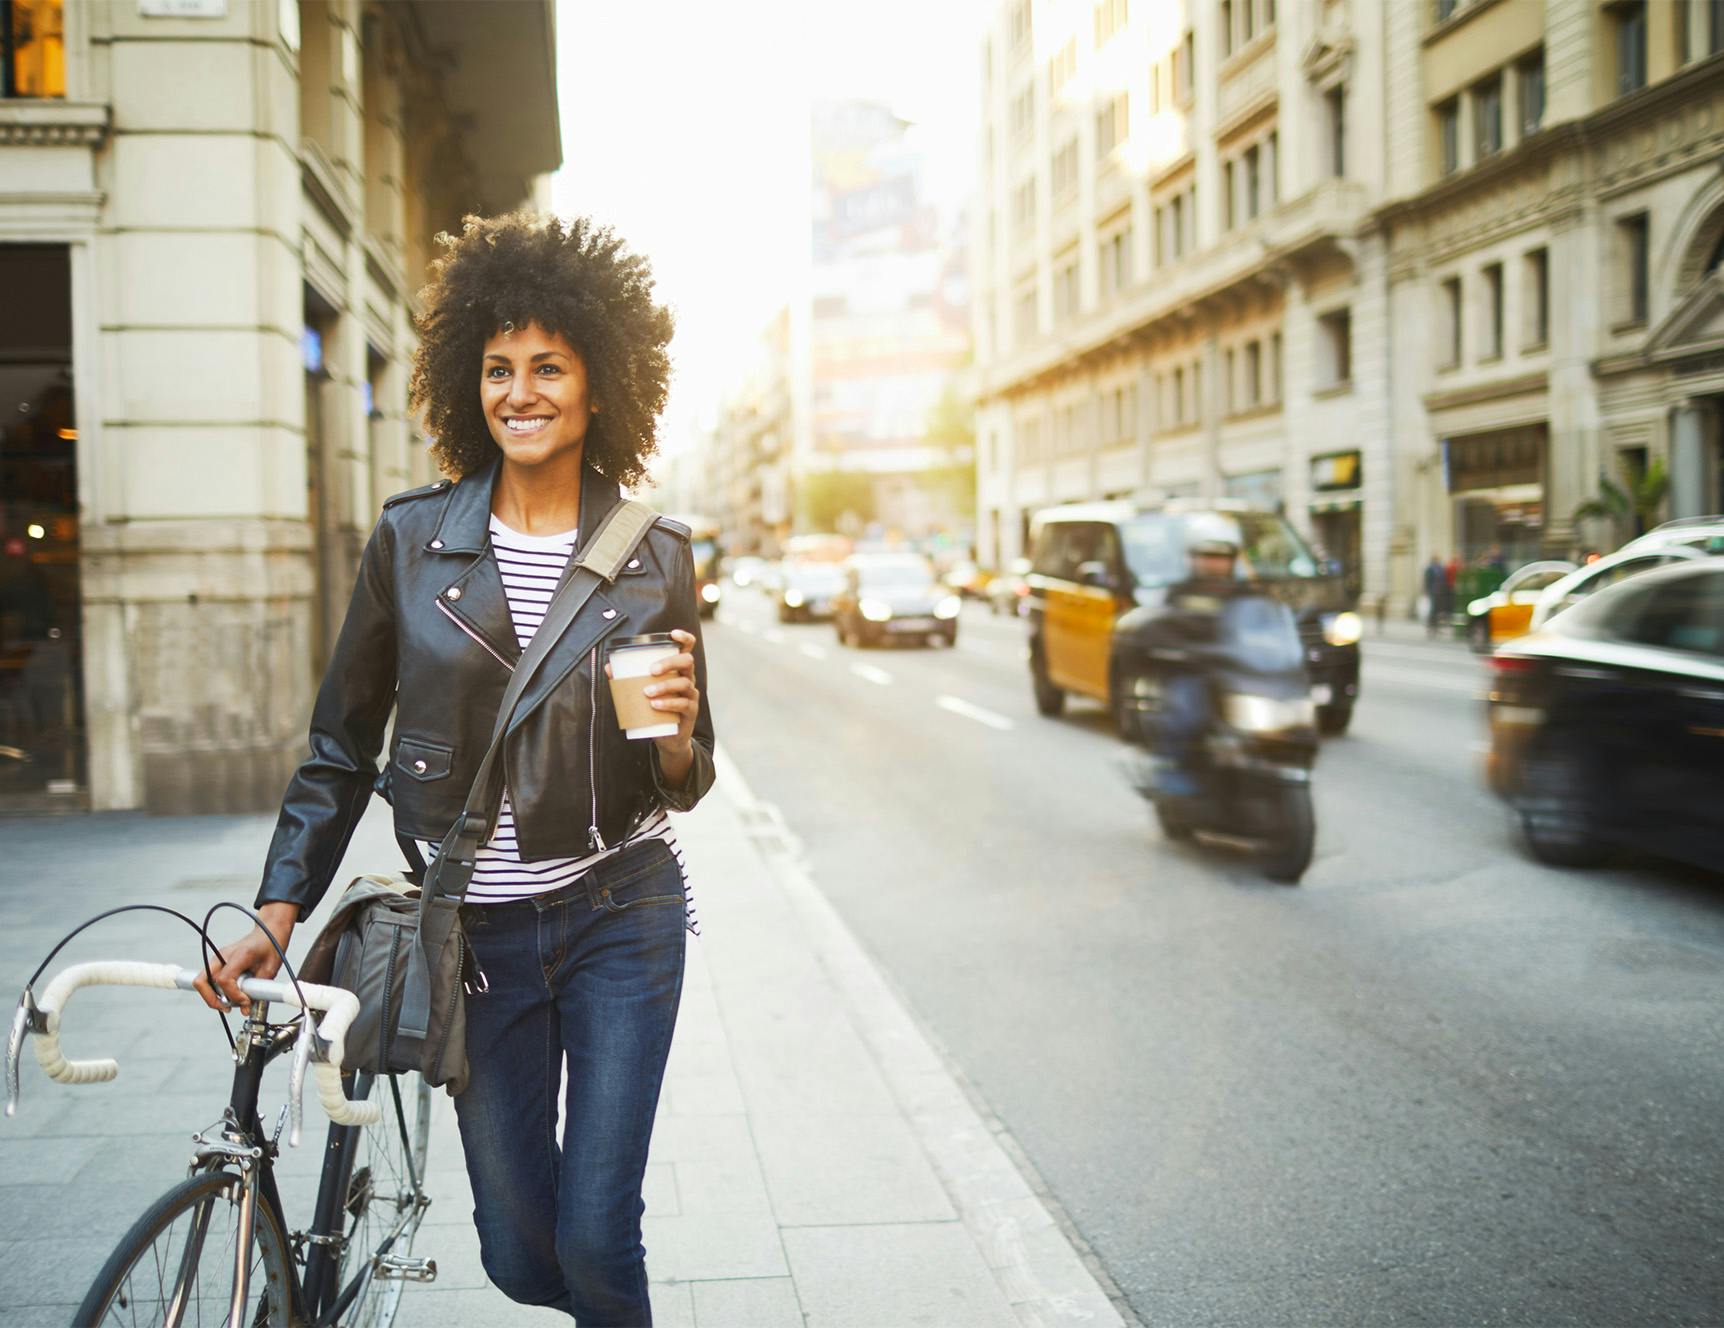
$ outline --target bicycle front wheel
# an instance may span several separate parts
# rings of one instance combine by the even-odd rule
[[[352,1292],[352,1298],[337,1318],[343,1328],[387,1328],[395,1319],[403,1289],[403,1269],[413,1261],[412,1248],[428,1202],[424,1192],[433,1097],[430,1087],[419,1074],[375,1077],[359,1074],[350,1082],[349,1098],[374,1100],[381,1108],[381,1121],[352,1135],[352,1165],[345,1193],[346,1238],[341,1248],[338,1277],[342,1296]]]
[[[260,1199],[255,1203],[252,1239],[245,1258],[249,1273],[242,1314],[230,1318],[236,1290],[244,1183],[238,1174],[222,1170],[193,1176],[169,1190],[139,1218],[109,1257],[73,1320],[79,1326],[232,1323],[289,1328],[292,1274],[287,1245],[274,1211]]]

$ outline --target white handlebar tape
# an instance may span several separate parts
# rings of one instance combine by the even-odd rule
[[[110,985],[190,990],[196,975],[172,965],[125,961],[105,961],[73,965],[56,975],[38,1002],[47,1030],[32,1037],[36,1057],[44,1072],[59,1083],[75,1084],[113,1080],[119,1067],[113,1058],[69,1060],[61,1050],[59,1037],[63,1010],[73,993],[83,986]],[[345,1048],[345,1033],[360,1010],[356,996],[344,989],[302,982],[305,1002],[313,1011],[325,1011],[318,1024],[318,1034],[329,1044],[329,1059],[313,1066],[320,1104],[333,1122],[343,1125],[371,1125],[381,1118],[380,1106],[372,1101],[348,1101],[342,1088],[340,1070]],[[253,999],[300,1006],[299,992],[291,982],[250,978],[241,980],[241,989]]]

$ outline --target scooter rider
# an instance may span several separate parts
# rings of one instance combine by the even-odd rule
[[[1161,698],[1160,712],[1148,735],[1156,758],[1151,776],[1154,789],[1170,797],[1192,797],[1198,792],[1194,768],[1199,746],[1213,716],[1213,703],[1209,664],[1211,651],[1218,643],[1222,612],[1228,600],[1254,591],[1237,577],[1239,546],[1232,524],[1212,518],[1195,518],[1186,530],[1189,577],[1169,588],[1156,629],[1152,656],[1158,667]]]

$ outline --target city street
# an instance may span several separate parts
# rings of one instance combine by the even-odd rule
[[[1025,1155],[1138,1315],[1149,1324],[1714,1322],[1724,1298],[1720,1143],[1724,894],[1717,879],[1647,861],[1576,874],[1531,864],[1480,777],[1480,664],[1455,644],[1368,639],[1363,694],[1350,736],[1326,742],[1316,772],[1319,856],[1300,888],[1272,885],[1223,850],[1167,844],[1123,777],[1120,748],[1097,706],[1075,702],[1058,721],[1034,713],[1020,623],[966,605],[956,650],[841,648],[830,624],[780,626],[764,593],[731,588],[707,637],[719,740],[800,840],[816,880]]]

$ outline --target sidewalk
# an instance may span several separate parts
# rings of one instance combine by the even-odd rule
[[[680,819],[704,934],[691,940],[682,1006],[648,1167],[644,1240],[659,1325],[837,1328],[841,1326],[1119,1324],[1123,1318],[1011,1157],[998,1125],[976,1111],[938,1053],[797,861],[791,838],[722,758],[720,782],[698,811]],[[27,1056],[19,1115],[0,1127],[0,1325],[64,1325],[109,1248],[151,1198],[182,1174],[190,1134],[219,1115],[229,1069],[217,1029],[190,997],[105,991],[81,994],[67,1028],[70,1054],[118,1054],[121,1077],[107,1085],[68,1089],[49,1083]],[[6,849],[0,887],[0,979],[12,994],[70,924],[119,902],[160,901],[197,916],[219,897],[250,899],[273,817],[155,819],[112,816],[0,822]],[[452,1108],[439,1096],[428,1171],[434,1202],[416,1249],[439,1263],[437,1283],[407,1288],[398,1321],[403,1327],[568,1322],[565,1317],[515,1306],[487,1284],[481,1269]],[[192,963],[196,946],[188,931],[156,914],[116,918],[55,964],[116,953]],[[339,879],[396,859],[382,804],[362,823]],[[290,1225],[301,1223],[318,1161],[310,1128],[306,1147],[283,1159]],[[279,1101],[280,1082],[266,1081],[266,1104]]]

